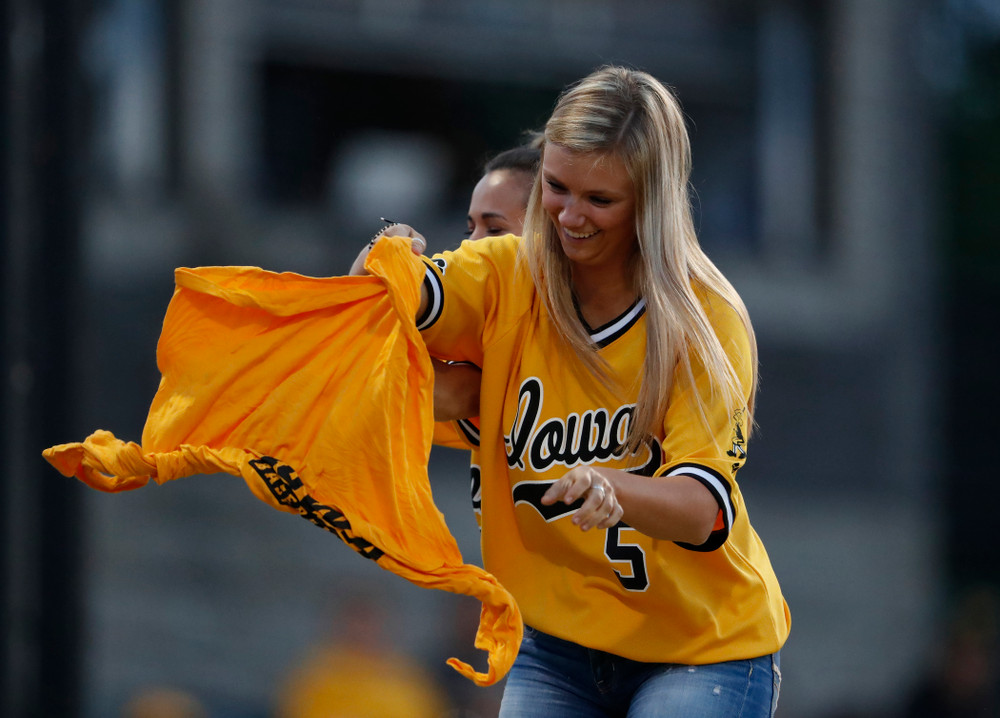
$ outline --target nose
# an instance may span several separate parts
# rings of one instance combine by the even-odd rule
[[[580,227],[585,220],[583,213],[580,210],[579,204],[571,198],[567,198],[563,203],[558,214],[559,221],[564,226],[571,228]]]

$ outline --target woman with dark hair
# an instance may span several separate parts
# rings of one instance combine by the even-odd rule
[[[471,195],[469,208],[467,238],[473,239],[510,234],[521,236],[527,203],[542,154],[536,143],[512,148],[499,153],[486,163],[484,170]]]

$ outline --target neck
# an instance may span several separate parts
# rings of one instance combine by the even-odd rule
[[[622,272],[608,272],[606,268],[595,270],[587,268],[574,267],[572,277],[573,292],[578,304],[580,312],[589,327],[596,328],[617,318],[636,301],[638,294],[631,277]]]

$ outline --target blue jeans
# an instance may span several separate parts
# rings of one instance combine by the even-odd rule
[[[698,666],[637,662],[560,639],[526,626],[519,654],[507,677],[499,718],[772,718],[777,704],[781,678],[778,653],[758,658]]]

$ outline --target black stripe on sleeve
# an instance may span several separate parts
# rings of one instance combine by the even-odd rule
[[[428,263],[425,269],[425,274],[423,285],[427,292],[428,302],[424,312],[416,319],[417,330],[424,330],[430,327],[440,318],[443,308],[443,286],[439,277]]]
[[[479,430],[471,420],[467,419],[461,419],[456,421],[456,424],[459,430],[465,437],[469,443],[478,448],[480,445],[480,435]]]
[[[683,475],[693,478],[703,484],[713,495],[716,499],[722,512],[724,526],[720,529],[713,532],[705,543],[698,545],[682,542],[674,542],[680,547],[694,551],[703,552],[714,551],[723,545],[728,538],[735,516],[735,510],[732,501],[730,484],[723,476],[714,470],[703,465],[691,464],[682,464],[674,467],[664,475],[669,476]]]

